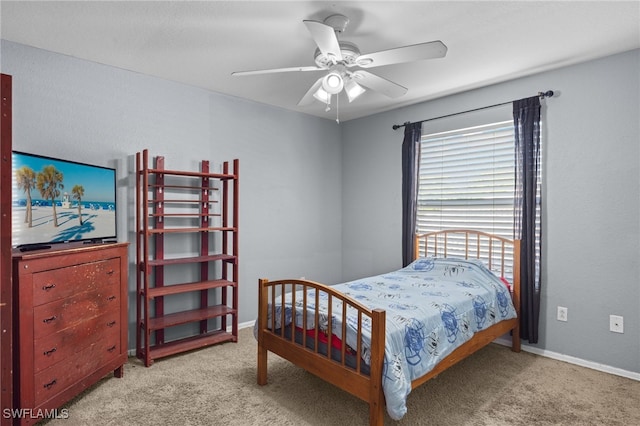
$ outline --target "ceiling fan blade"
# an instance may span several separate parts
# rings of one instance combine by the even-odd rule
[[[321,22],[309,20],[304,20],[303,22],[307,27],[311,35],[322,54],[329,58],[335,58],[336,61],[340,61],[343,59],[340,47],[334,28]]]
[[[241,76],[254,75],[274,73],[288,72],[303,71],[320,71],[325,69],[315,66],[306,66],[302,67],[297,67],[283,68],[273,69],[257,70],[247,71],[233,72],[231,76]]]
[[[381,93],[391,98],[396,98],[404,95],[408,89],[402,86],[384,78],[371,73],[367,71],[360,70],[353,73],[353,74],[357,83],[368,88]]]
[[[302,106],[307,105],[313,102],[315,99],[313,95],[318,89],[321,85],[324,77],[321,77],[315,82],[301,99],[298,103],[298,106]]]
[[[357,58],[356,65],[365,68],[369,68],[393,64],[424,60],[444,57],[447,52],[447,47],[440,41],[433,41],[424,43],[401,47],[362,55]]]

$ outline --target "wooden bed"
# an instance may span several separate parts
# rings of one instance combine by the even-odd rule
[[[326,285],[311,281],[294,279],[273,281],[259,279],[259,301],[257,327],[258,353],[257,360],[257,380],[259,385],[267,384],[267,355],[270,351],[361,399],[369,404],[370,425],[383,425],[385,404],[382,381],[385,347],[385,311],[378,309],[372,310]],[[500,277],[508,277],[512,284],[511,295],[516,311],[519,315],[520,292],[519,265],[520,242],[478,231],[464,229],[433,232],[416,236],[415,247],[416,258],[431,255],[442,257],[452,256],[483,260],[486,265]],[[342,341],[339,351],[341,356],[337,362],[331,350],[320,350],[322,345],[318,341],[318,312],[312,312],[307,294],[309,290],[313,290],[317,301],[319,292],[328,294],[330,307],[332,298],[342,301],[342,312],[328,312],[329,343],[331,340],[331,317],[346,318],[347,310],[351,313],[357,312],[357,347],[350,348]],[[502,321],[475,334],[435,366],[430,372],[411,382],[411,388],[414,389],[503,335],[512,332],[512,351],[520,352],[519,321],[515,318]],[[285,333],[285,328],[270,330],[267,317],[274,318],[276,314],[274,308],[277,302],[284,301],[285,293],[304,290],[298,305],[304,319],[303,329],[308,329],[306,322],[307,315],[315,316],[315,338],[303,334],[296,339],[295,332]],[[364,372],[361,323],[368,318],[371,322],[371,341],[369,375]],[[346,364],[348,351],[354,352],[355,366]],[[346,320],[342,320],[342,336],[346,335]],[[282,324],[284,324],[284,310],[282,310]]]

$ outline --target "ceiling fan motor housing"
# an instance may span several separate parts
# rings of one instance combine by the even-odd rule
[[[349,42],[343,41],[339,42],[340,49],[342,56],[343,60],[336,63],[340,63],[346,66],[352,66],[356,64],[356,59],[360,56],[360,52],[358,48],[355,44]],[[314,58],[316,65],[322,68],[329,68],[335,63],[333,58],[325,56],[320,50],[321,49],[316,49],[314,56]]]
[[[324,19],[323,23],[333,28],[335,32],[341,33],[345,31],[347,26],[349,23],[349,18],[344,15],[340,14],[333,14]]]

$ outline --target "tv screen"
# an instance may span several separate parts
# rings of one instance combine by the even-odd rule
[[[116,169],[14,151],[12,155],[12,243],[13,247],[30,247],[75,241],[101,242],[116,238]]]

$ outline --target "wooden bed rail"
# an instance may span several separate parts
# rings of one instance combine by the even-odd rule
[[[294,358],[297,365],[365,401],[370,404],[370,419],[376,419],[373,424],[383,424],[384,400],[382,385],[382,378],[384,358],[386,314],[384,310],[376,309],[372,310],[336,291],[330,286],[307,280],[286,280],[270,281],[266,279],[259,279],[258,320],[258,385],[267,384],[267,354],[269,350],[287,359]],[[356,346],[349,348],[354,351],[355,367],[346,365],[348,346],[346,337],[348,326],[347,313],[357,317],[357,324],[351,324],[356,330]],[[364,349],[362,342],[362,329],[365,324],[371,327],[371,334],[369,375],[363,372]],[[302,331],[296,340],[295,326],[286,334],[284,325],[289,317],[293,323],[297,317],[302,319],[301,329],[307,331],[312,330],[311,336]],[[340,326],[340,354],[337,361],[332,354],[332,341],[335,328],[334,322]],[[317,308],[321,297],[326,297],[329,310],[325,318],[320,317]],[[294,308],[288,313],[283,309],[277,312],[276,305],[284,306],[286,297],[290,297],[286,305]],[[326,334],[327,339],[325,354],[320,349],[320,336]],[[289,350],[291,346],[299,348],[295,351]],[[272,327],[275,319],[277,328]]]

